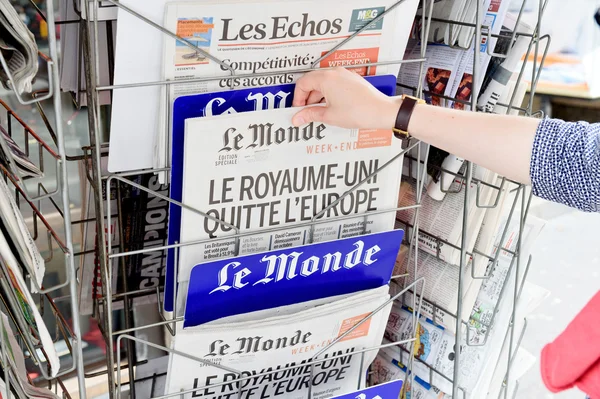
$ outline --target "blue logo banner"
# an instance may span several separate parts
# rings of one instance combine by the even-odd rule
[[[398,399],[400,394],[403,382],[402,380],[397,380],[365,389],[352,393],[334,397],[333,399]]]
[[[292,106],[295,83],[275,86],[261,87],[184,96],[178,97],[173,103],[172,132],[171,179],[170,196],[173,200],[182,201],[184,140],[185,132],[185,120],[191,118],[246,112],[277,108],[288,108]],[[173,311],[174,249],[168,249],[164,304],[165,310]],[[181,213],[181,207],[171,203],[169,213],[168,244],[172,245],[180,240]],[[392,75],[383,75],[379,76],[371,76],[364,78],[377,89],[387,96],[395,95],[396,87],[396,77]]]
[[[224,317],[283,306],[380,287],[389,283],[404,234],[403,229],[385,232],[237,257],[196,265],[191,272],[186,303],[184,327],[194,326]]]

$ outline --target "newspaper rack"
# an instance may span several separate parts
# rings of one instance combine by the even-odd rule
[[[66,281],[40,291],[49,303],[67,345],[74,362],[68,370],[61,370],[60,376],[73,372],[77,375],[80,399],[86,398],[85,379],[103,374],[107,375],[110,399],[120,398],[126,389],[132,399],[136,397],[136,380],[135,367],[143,363],[136,361],[135,345],[151,347],[173,353],[171,348],[135,336],[134,333],[150,328],[162,326],[172,335],[176,334],[176,324],[182,322],[182,317],[165,317],[161,311],[162,287],[113,293],[111,288],[112,272],[111,261],[122,261],[129,256],[175,248],[176,255],[181,247],[198,244],[200,242],[184,242],[141,250],[126,252],[111,246],[111,232],[104,227],[114,217],[120,224],[121,209],[110,209],[110,201],[105,209],[102,193],[103,184],[108,188],[125,184],[144,191],[151,195],[204,216],[203,210],[195,209],[133,182],[129,178],[136,175],[168,172],[171,168],[138,170],[124,173],[104,174],[101,168],[101,157],[108,153],[108,145],[102,139],[107,129],[104,106],[100,105],[99,97],[102,92],[147,86],[168,86],[176,82],[170,81],[100,85],[99,68],[100,55],[98,41],[99,24],[98,11],[101,5],[109,4],[133,15],[168,36],[177,40],[223,66],[236,76],[265,76],[271,73],[239,75],[220,60],[147,18],[141,13],[126,7],[117,0],[86,0],[81,2],[72,0],[79,19],[59,22],[55,21],[53,0],[47,0],[47,15],[39,14],[48,22],[49,30],[50,57],[48,61],[49,89],[34,94],[32,100],[26,101],[17,95],[18,101],[24,104],[35,102],[57,149],[46,143],[27,126],[4,102],[0,103],[5,108],[9,119],[14,119],[21,127],[27,144],[30,136],[38,142],[39,166],[43,168],[43,153],[56,160],[57,179],[48,190],[42,182],[36,182],[35,194],[30,192],[29,181],[12,168],[2,168],[3,175],[14,185],[17,200],[30,206],[33,212],[34,240],[43,237],[45,228],[50,248],[55,244],[64,254],[64,264],[68,277]],[[84,253],[74,253],[71,232],[71,224],[95,222],[98,230],[98,242],[108,245],[98,245],[98,258],[102,283],[102,294],[95,300],[93,316],[97,319],[107,346],[105,371],[89,372],[84,369],[79,320],[74,316],[72,329],[68,327],[49,294],[63,287],[69,287],[72,314],[78,314],[77,284],[74,257]],[[516,208],[520,208],[520,227],[522,231],[529,206],[525,187],[504,178],[499,185],[473,180],[472,164],[467,161],[464,173],[445,172],[466,183],[460,190],[447,191],[447,195],[464,196],[462,245],[454,245],[419,228],[419,216],[429,148],[427,144],[411,139],[405,143],[403,151],[398,155],[416,161],[418,170],[416,175],[417,194],[415,203],[405,208],[382,210],[375,213],[394,212],[404,209],[415,209],[413,221],[405,225],[412,230],[411,237],[404,237],[412,252],[418,252],[418,234],[426,234],[438,244],[438,253],[441,244],[448,245],[461,252],[459,271],[465,269],[469,257],[482,256],[495,263],[500,252],[488,254],[478,250],[468,251],[466,247],[468,198],[471,193],[471,182],[476,184],[476,206],[482,208],[494,208],[498,206],[500,192],[508,185],[515,186],[519,193],[512,204],[510,220]],[[86,88],[85,92],[88,106],[89,146],[84,147],[83,154],[66,155],[62,123],[51,124],[42,107],[42,101],[52,98],[56,120],[61,121],[61,109],[58,68],[58,58],[55,28],[57,24],[79,24],[82,39],[80,43],[84,61],[78,70],[78,74],[85,76]],[[531,78],[531,93],[534,93],[541,73],[541,65],[536,64],[542,46],[542,64],[548,51],[550,38],[538,35],[547,0],[538,0],[538,22],[532,35],[515,31],[509,34],[492,35],[489,28],[479,22],[472,24],[431,18],[434,0],[421,0],[422,16],[421,41],[426,43],[432,21],[449,23],[450,29],[460,25],[474,28],[473,42],[480,43],[483,34],[489,38],[510,37],[511,43],[519,36],[531,37],[526,57],[534,52],[534,66]],[[515,251],[504,249],[512,255],[511,270],[515,269],[515,289],[511,292],[506,288],[508,279],[504,282],[501,296],[512,295],[512,310],[511,323],[506,332],[510,345],[506,362],[507,370],[503,389],[500,396],[505,398],[519,384],[511,379],[510,369],[522,336],[518,337],[514,327],[516,307],[531,260],[522,260],[520,234]],[[95,197],[95,219],[72,221],[69,212],[61,211],[69,209],[69,193],[67,185],[66,162],[83,162]],[[141,326],[133,326],[133,299],[140,296],[156,296],[156,310],[162,321]],[[397,284],[402,290],[390,301],[404,299],[406,293],[412,295],[418,305],[412,314],[419,314],[425,281],[421,278],[413,281],[405,281],[408,276],[394,276],[392,284]],[[11,315],[25,349],[40,367],[42,375],[48,379],[48,372],[41,366],[45,361],[29,337],[23,315]],[[456,321],[456,342],[462,342],[465,334],[468,342],[470,328],[463,329],[468,323],[463,321],[462,308],[463,276],[459,273],[456,311],[452,315]],[[48,201],[61,216],[64,224],[63,235],[52,228],[40,211],[40,201]],[[458,369],[460,354],[457,350],[453,378],[450,379],[428,365],[431,376],[436,373],[453,383],[453,397],[462,399],[468,396],[460,381]],[[424,73],[427,45],[422,45],[420,58],[406,61],[401,60],[360,65],[367,68],[388,64],[420,63],[421,78]],[[120,330],[113,329],[112,318],[117,303],[122,303],[125,314],[125,328]],[[441,98],[470,105],[473,112],[479,112],[475,103],[481,88],[474,84],[471,102],[435,94]],[[505,106],[508,112],[515,110],[531,117],[539,114],[532,111],[533,95],[528,106],[521,108],[513,105],[514,96]],[[497,192],[489,203],[483,203],[479,192],[484,186]],[[399,347],[405,343],[414,343],[415,337],[405,341],[382,345],[357,352],[362,354],[389,346]],[[59,377],[51,381],[64,397],[70,397]],[[475,45],[473,79],[481,73],[478,66],[480,53]],[[433,94],[423,89],[423,78],[419,80],[418,87],[411,87],[415,95]],[[178,85],[217,79],[209,77],[176,81]],[[165,394],[155,393],[153,399],[179,397],[183,392]],[[407,153],[412,149],[421,149],[422,145],[426,155],[422,160],[420,150],[414,159]],[[361,32],[366,26],[321,57],[324,58]],[[408,368],[413,370],[413,363],[419,361],[413,356],[409,356]],[[497,54],[488,46],[488,55],[503,58],[505,54]],[[471,270],[472,279],[488,279],[488,275],[478,276]],[[124,369],[128,372],[128,381],[123,383],[121,373]],[[478,2],[475,21],[480,21],[481,8]],[[518,82],[524,78],[525,64],[520,70]],[[318,59],[308,70],[295,72],[305,72],[318,68]],[[435,323],[436,308],[450,313],[433,302]],[[517,22],[521,17],[526,4],[523,0]],[[316,218],[304,225],[313,226],[319,223]],[[525,267],[523,277],[519,279],[519,269]],[[412,265],[417,276],[418,261]],[[0,268],[0,274],[6,275],[6,268]],[[117,189],[119,205],[122,191]],[[167,111],[166,119],[169,123],[171,116]],[[9,364],[5,369],[5,373],[11,372]],[[361,321],[365,323],[375,312]],[[393,7],[400,4],[405,0],[398,0]],[[150,377],[154,383],[159,375]],[[345,194],[349,195],[360,183]],[[60,205],[54,200],[60,196]],[[416,322],[412,328],[416,335]],[[2,365],[7,366],[4,355]],[[122,365],[124,355],[128,360]],[[382,19],[385,12],[376,17]],[[373,177],[381,168],[366,179]],[[487,327],[494,325],[492,319]],[[112,58],[108,65],[114,65]]]

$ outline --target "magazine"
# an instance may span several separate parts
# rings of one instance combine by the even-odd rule
[[[181,247],[179,254],[178,282],[188,281],[192,266],[211,260],[325,241],[390,230],[394,228],[394,211],[397,206],[397,195],[400,182],[401,141],[394,138],[391,130],[362,130],[338,128],[318,123],[311,123],[298,128],[291,126],[291,120],[298,108],[263,111],[190,119],[186,123],[182,203],[204,213],[207,217],[188,208],[182,210],[180,242],[187,243],[204,240],[202,243]],[[244,233],[256,232],[240,239],[226,238],[235,234],[235,227]],[[169,266],[166,285],[173,283],[173,270]],[[363,180],[365,184],[353,191],[349,190]],[[323,221],[335,217],[344,219],[331,222]],[[391,210],[371,215],[361,215],[370,212]],[[211,170],[210,174],[198,173],[199,170]],[[259,231],[272,228],[273,232],[263,233]],[[384,169],[380,170],[387,162],[393,162]],[[373,179],[365,180],[378,170]]]
[[[196,398],[199,394],[206,398],[235,397],[241,392],[244,398],[277,397],[296,399],[308,397],[308,386],[312,385],[311,398],[317,399],[350,393],[365,386],[366,371],[376,355],[376,351],[368,351],[360,355],[353,352],[380,345],[390,305],[387,285],[376,289],[360,292],[342,299],[317,306],[298,312],[288,312],[285,307],[268,311],[268,316],[251,320],[216,323],[185,329],[177,334],[174,344],[175,350],[211,363],[204,363],[176,354],[171,354],[165,394],[197,389]],[[232,381],[240,377],[247,377],[244,381],[209,387],[222,382]],[[365,317],[383,305],[370,319],[357,326]],[[182,398],[192,398],[192,393],[182,393]],[[311,366],[309,362],[323,360]],[[337,339],[336,345],[329,347]]]

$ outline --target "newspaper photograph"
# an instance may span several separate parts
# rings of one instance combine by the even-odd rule
[[[384,169],[379,168],[401,153],[401,141],[394,138],[391,130],[363,130],[338,128],[318,123],[312,123],[299,127],[293,127],[290,121],[299,108],[264,111],[190,119],[186,121],[182,202],[206,214],[207,218],[191,209],[182,209],[180,242],[185,243],[213,239],[209,242],[180,247],[178,281],[188,281],[192,267],[200,263],[232,256],[248,254],[392,230],[395,224],[395,212],[400,182],[402,157],[398,157]],[[236,228],[245,233],[257,233],[239,238],[239,253],[236,253],[236,239],[232,237]],[[172,281],[172,268],[168,268],[167,285]],[[365,183],[355,190],[349,191],[363,179]],[[329,222],[323,221],[335,217],[346,219]],[[364,213],[391,210],[370,216]],[[365,180],[376,171],[381,171],[371,179]],[[197,171],[212,170],[210,175]],[[270,228],[271,232],[260,232]]]
[[[231,398],[269,398],[304,399],[308,397],[308,386],[312,385],[310,397],[314,399],[329,398],[351,392],[364,387],[367,369],[377,354],[377,350],[365,352],[364,356],[353,352],[380,345],[392,302],[346,335],[344,334],[389,300],[388,287],[384,286],[376,289],[358,293],[344,299],[290,314],[285,311],[285,307],[272,312],[270,317],[244,321],[204,325],[183,330],[177,334],[173,349],[212,363],[207,364],[176,354],[171,355],[166,387],[166,393],[197,389],[196,393],[182,393],[182,398],[201,397],[206,399]],[[244,381],[226,383],[245,376]],[[324,360],[311,367],[310,361]],[[339,338],[338,342],[330,348],[327,346]],[[324,349],[328,350],[314,359]]]

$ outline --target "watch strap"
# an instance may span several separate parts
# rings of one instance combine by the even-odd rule
[[[421,102],[417,99],[413,97],[407,96],[403,96],[401,105],[398,112],[396,119],[395,125],[393,129],[395,136],[400,138],[404,138],[409,136],[408,128],[411,116],[416,105]]]

